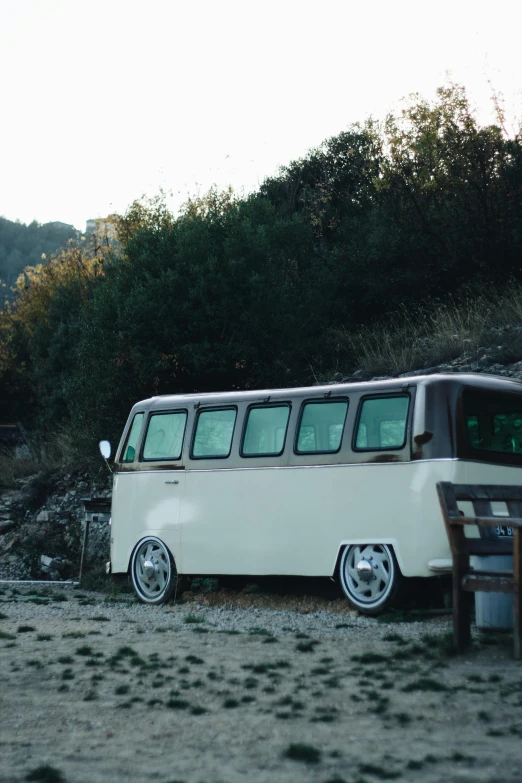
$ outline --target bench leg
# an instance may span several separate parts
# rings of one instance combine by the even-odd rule
[[[466,592],[459,588],[453,590],[453,632],[455,645],[458,651],[462,651],[471,646],[471,612],[473,601],[473,593]]]
[[[514,531],[513,552],[514,567],[513,571],[514,583],[514,656],[517,660],[522,660],[522,618],[521,618],[522,604],[522,531],[519,529]]]

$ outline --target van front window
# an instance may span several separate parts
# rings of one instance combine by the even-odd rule
[[[121,462],[133,462],[135,458],[137,446],[141,430],[144,414],[142,413],[137,413],[133,420],[125,446],[122,452]]]

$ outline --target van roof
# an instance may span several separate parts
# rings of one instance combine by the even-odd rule
[[[522,380],[479,373],[466,373],[457,372],[453,373],[422,375],[414,375],[397,378],[388,378],[371,381],[362,381],[299,387],[271,389],[254,389],[218,392],[198,392],[186,394],[160,395],[137,402],[133,409],[177,407],[183,404],[200,402],[206,404],[232,402],[269,402],[286,399],[290,396],[305,397],[309,395],[324,395],[335,394],[335,396],[357,392],[365,392],[406,389],[408,387],[421,385],[444,384],[470,385],[480,388],[502,391],[521,391]]]

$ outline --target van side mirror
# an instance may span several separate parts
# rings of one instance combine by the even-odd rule
[[[110,442],[105,440],[99,442],[99,449],[102,456],[107,461],[110,457],[112,452],[112,448]]]

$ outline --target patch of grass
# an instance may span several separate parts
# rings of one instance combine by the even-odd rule
[[[416,618],[405,610],[400,610],[391,608],[388,612],[381,614],[376,618],[378,622],[387,624],[392,623],[405,623],[414,622]]]
[[[402,635],[395,633],[391,632],[384,635],[383,638],[384,641],[392,642],[401,644],[405,644],[407,642],[406,641]]]
[[[229,709],[237,708],[238,707],[240,703],[237,699],[233,698],[228,698],[224,701],[223,706],[224,708]]]
[[[478,719],[484,722],[491,722],[492,719],[490,713],[484,710],[480,710],[477,715]]]
[[[420,678],[406,685],[401,689],[403,692],[426,691],[441,692],[449,690],[448,686],[441,682],[428,677]]]
[[[265,636],[270,635],[270,633],[267,629],[260,627],[253,627],[248,630],[249,635],[260,635]]]
[[[459,751],[455,751],[450,755],[449,760],[456,762],[466,762],[470,763],[474,761],[473,757],[466,755]]]
[[[91,689],[84,697],[83,701],[93,701],[98,699],[98,694],[95,690]]]
[[[86,634],[82,632],[77,631],[73,631],[71,632],[67,632],[63,634],[62,633],[62,638],[69,638],[76,639],[85,638]]]
[[[48,764],[44,764],[37,767],[27,773],[25,779],[27,781],[34,781],[37,783],[65,783],[65,778],[62,772],[56,768]]]
[[[0,630],[0,640],[12,640],[16,639],[16,636],[14,635]]]
[[[75,678],[75,676],[72,670],[73,669],[68,668],[63,671],[61,675],[61,679],[64,680],[71,680]]]
[[[307,642],[301,642],[297,644],[295,650],[304,653],[314,652],[316,646],[320,643],[316,640],[312,640]]]
[[[0,612],[0,620],[3,620],[8,619],[8,615],[2,612]]]
[[[197,665],[204,664],[204,660],[195,655],[190,654],[185,657],[185,660],[190,663],[193,664]]]
[[[199,705],[195,705],[191,707],[190,712],[193,715],[197,715],[195,716],[201,715],[206,713],[207,711],[206,709]]]
[[[17,631],[19,633],[25,633],[32,632],[36,631],[36,628],[30,625],[22,625],[18,626]]]
[[[311,669],[311,675],[316,676],[325,675],[329,675],[330,673],[330,669],[326,667],[322,666],[318,666],[320,667],[315,667]]]
[[[410,759],[406,765],[406,769],[417,771],[422,769],[424,765],[424,761],[422,760],[418,760]]]
[[[57,658],[57,662],[63,664],[70,664],[74,663],[74,659],[69,655],[65,655],[67,656],[61,656]]]
[[[92,621],[103,622],[110,622],[110,618],[106,616],[102,615],[98,615],[90,618]]]
[[[189,624],[195,624],[204,623],[205,621],[204,617],[191,613],[188,614],[184,616],[184,623]]]
[[[485,679],[479,674],[471,674],[466,676],[466,679],[470,682],[477,683],[481,683],[485,682]]]
[[[122,685],[117,686],[114,691],[116,695],[126,695],[130,690],[130,686],[126,684],[122,684]]]
[[[187,709],[190,705],[188,701],[180,698],[172,697],[167,701],[166,706],[171,709]]]
[[[68,601],[68,597],[62,593],[53,593],[51,596],[51,600],[54,602],[66,602]]]
[[[76,655],[89,657],[93,655],[93,649],[88,645],[82,645],[76,649]]]
[[[321,760],[321,751],[314,746],[303,743],[291,743],[283,753],[284,757],[291,760],[303,762],[309,764],[318,764]]]
[[[36,640],[39,641],[51,641],[53,638],[53,636],[49,634],[37,634]]]
[[[363,774],[369,774],[384,780],[397,779],[402,775],[399,771],[388,769],[388,768],[371,763],[360,763],[358,767],[359,771]]]
[[[137,657],[138,653],[130,646],[123,646],[119,648],[114,656],[121,657]]]
[[[367,652],[360,655],[352,655],[350,660],[366,665],[377,663],[382,663],[390,661],[388,657],[379,653]]]

